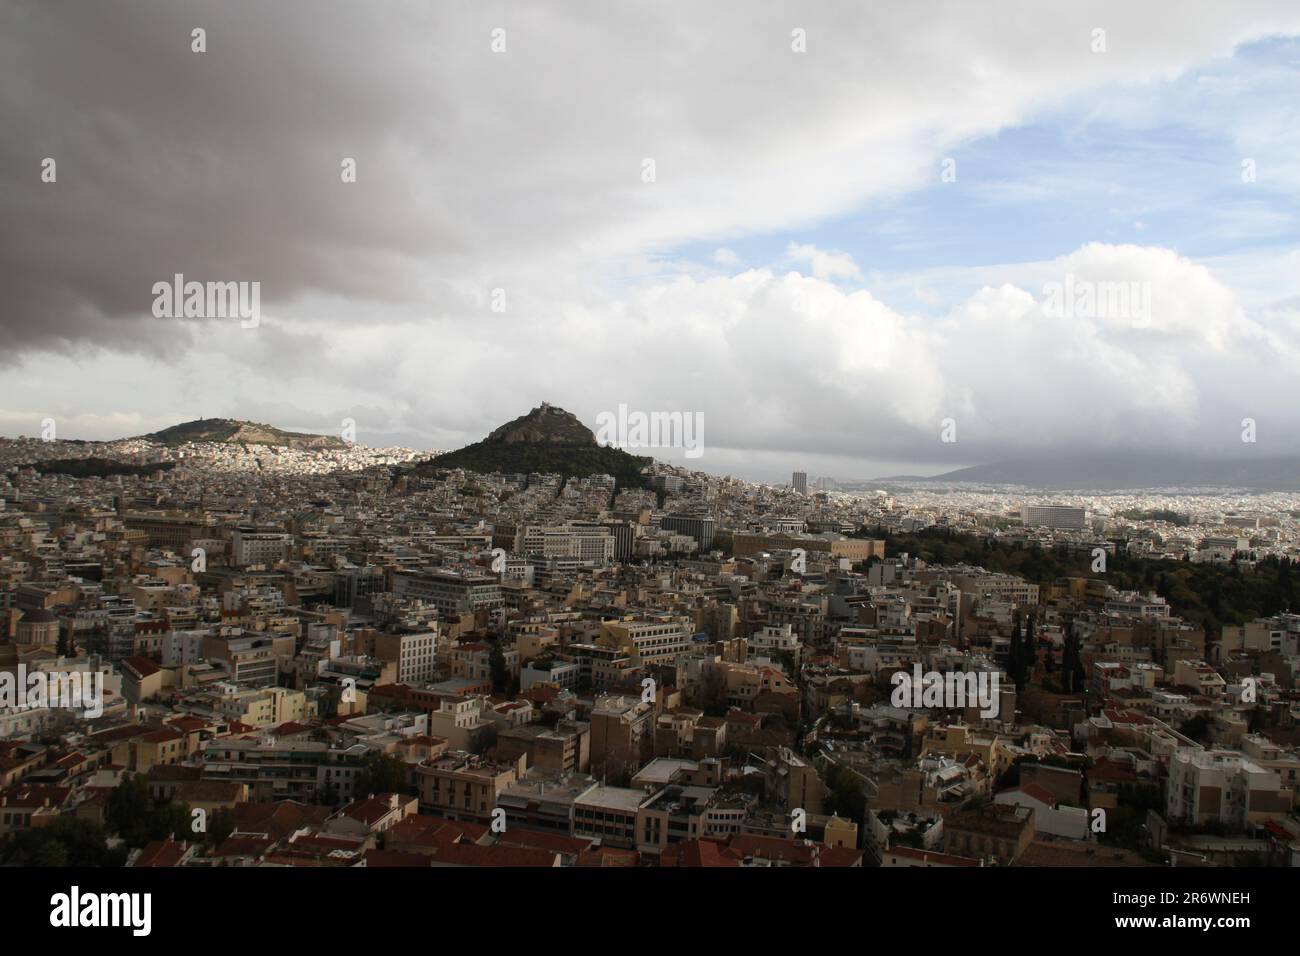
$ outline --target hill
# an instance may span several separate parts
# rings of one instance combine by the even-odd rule
[[[632,455],[620,449],[598,445],[593,433],[572,414],[560,408],[545,403],[526,414],[495,429],[483,440],[437,457],[419,466],[420,472],[457,468],[484,473],[554,473],[569,477],[585,477],[596,474],[612,474],[620,488],[643,487],[647,484],[640,470],[651,463],[651,459]]]
[[[1017,459],[969,467],[930,477],[905,479],[913,481],[1018,485],[1045,490],[1108,490],[1175,487],[1240,488],[1264,491],[1300,491],[1300,458],[1204,459],[1136,456],[1097,456],[1047,459]]]
[[[327,449],[348,447],[341,437],[285,431],[270,425],[237,420],[215,418],[194,420],[142,436],[144,439],[171,446],[192,442],[208,442],[284,446],[300,449]]]

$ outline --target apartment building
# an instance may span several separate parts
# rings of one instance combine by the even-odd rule
[[[601,524],[567,523],[556,525],[500,525],[493,536],[493,546],[503,548],[512,554],[545,559],[570,559],[586,565],[604,566],[614,560],[616,544],[615,536],[608,527]]]
[[[235,721],[257,728],[268,728],[291,722],[304,723],[316,716],[316,703],[302,691],[279,687],[271,687],[259,689],[242,689],[232,686],[225,686],[215,691],[215,710],[226,720]]]
[[[991,859],[998,864],[1007,865],[1014,863],[1028,848],[1035,834],[1033,811],[1028,807],[1000,804],[991,804],[981,808],[951,814],[944,819],[943,853],[982,860]]]
[[[491,682],[493,678],[492,667],[492,658],[495,645],[481,641],[473,641],[455,646],[447,652],[446,657],[451,676],[466,680]],[[516,648],[508,646],[501,646],[500,651],[506,674],[513,676],[519,674],[519,655]]]
[[[1238,751],[1205,751],[1192,748],[1178,748],[1170,761],[1166,800],[1167,820],[1195,826],[1215,821],[1235,831],[1242,831],[1253,825],[1285,817],[1292,807],[1293,791],[1283,788],[1280,775],[1261,766]]]
[[[430,735],[446,739],[453,750],[476,751],[480,749],[491,722],[483,717],[483,698],[466,696],[462,697],[446,697],[441,700],[437,709],[430,712],[428,722]]]
[[[424,631],[393,633],[376,633],[373,637],[373,655],[382,660],[395,662],[397,666],[397,682],[407,684],[418,684],[431,681],[436,677],[438,633],[437,629]]]
[[[575,662],[552,659],[544,661],[530,663],[523,666],[520,672],[520,689],[526,690],[539,685],[551,685],[571,691],[576,689],[580,676],[580,666]]]
[[[597,780],[589,775],[534,767],[515,782],[505,787],[498,796],[498,806],[505,810],[507,826],[561,834],[568,836],[573,834],[576,802],[598,784]]]
[[[335,788],[343,799],[351,799],[353,782],[362,769],[366,748],[360,745],[339,750],[324,742],[317,741],[279,740],[269,737],[256,739],[222,739],[210,741],[203,753],[203,780],[228,780],[247,785],[254,801],[293,799],[309,802],[325,787]]]
[[[764,655],[788,654],[798,661],[803,646],[790,624],[780,624],[778,625],[765,625],[745,639],[751,652]]]
[[[519,779],[524,770],[521,761],[489,761],[464,751],[449,751],[437,757],[423,761],[415,768],[420,810],[440,815],[452,820],[486,823],[491,820],[493,810],[497,808],[501,794]]]
[[[603,769],[610,774],[636,770],[649,758],[653,751],[654,705],[635,697],[612,695],[599,698],[591,714],[591,759],[593,767]]]
[[[963,593],[972,595],[978,599],[989,598],[1019,606],[1033,606],[1039,603],[1039,586],[1014,575],[989,572],[979,569],[970,569],[953,575],[952,580]]]
[[[259,530],[255,528],[241,527],[234,530],[231,535],[231,562],[236,567],[245,567],[261,565],[270,567],[284,560],[288,555],[292,542],[292,536],[282,531]]]
[[[224,662],[233,682],[254,687],[276,685],[280,660],[290,661],[294,653],[295,638],[289,636],[256,634],[236,630],[228,633],[207,634],[203,642],[203,655],[207,660]]]
[[[654,798],[641,789],[600,785],[591,788],[574,801],[573,836],[600,840],[603,845],[628,849],[636,848],[638,837],[638,817],[641,807]]]
[[[622,654],[637,661],[642,665],[672,662],[679,656],[688,653],[691,648],[691,628],[687,618],[670,618],[634,621],[606,622],[602,625],[598,643],[604,646],[617,649]]]
[[[535,723],[500,731],[496,744],[498,754],[505,759],[514,760],[523,755],[526,767],[565,772],[585,772],[589,769],[591,752],[591,725],[582,721],[560,720],[552,728]]]

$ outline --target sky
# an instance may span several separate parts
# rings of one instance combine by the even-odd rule
[[[700,422],[701,454],[652,448],[655,457],[720,474],[786,482],[794,469],[845,479],[942,471],[1007,458],[1126,453],[1269,458],[1300,453],[1300,7],[1293,2],[1185,3],[713,3],[255,2],[0,2],[0,435],[36,435],[51,417],[61,438],[118,439],[200,417],[230,417],[337,435],[348,418],[363,444],[455,449],[545,401],[566,408],[594,429],[602,411],[680,412]],[[258,283],[258,320],[158,315],[155,284],[185,281]]]

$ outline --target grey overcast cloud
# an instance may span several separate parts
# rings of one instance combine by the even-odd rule
[[[363,444],[455,449],[547,400],[589,424],[618,407],[700,414],[707,453],[689,467],[769,481],[798,468],[847,479],[1088,451],[1212,457],[1294,454],[1300,434],[1300,203],[1300,8],[1294,2],[1045,4],[899,3],[61,2],[0,2],[0,268],[3,272],[0,435],[36,435],[47,416],[60,422],[60,438],[113,439],[218,415],[332,434],[350,417]],[[156,315],[154,286],[184,280],[260,284],[260,321]],[[1257,423],[1258,442],[1242,446],[1243,420]]]

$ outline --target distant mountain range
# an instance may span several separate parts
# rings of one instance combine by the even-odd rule
[[[843,485],[906,483],[1012,485],[1047,491],[1059,490],[1104,491],[1164,488],[1238,488],[1259,491],[1300,492],[1300,456],[1208,460],[1204,459],[1134,455],[1075,456],[1013,459],[968,467],[933,476],[896,475]],[[599,444],[591,430],[569,411],[544,403],[526,414],[495,428],[484,440],[420,463],[419,471],[459,468],[484,473],[556,473],[570,478],[610,473],[622,487],[645,487],[641,471],[653,459]],[[186,422],[139,437],[171,446],[194,442],[288,446],[300,450],[331,450],[349,447],[341,437],[288,431],[266,424],[214,417]]]
[[[1262,491],[1300,491],[1300,457],[1283,457],[1225,460],[1207,460],[1190,458],[1098,456],[1048,459],[1019,459],[969,467],[934,476],[898,476],[876,479],[880,482],[898,481],[944,483],[1011,484],[1046,490],[1091,490],[1095,491],[1183,487],[1240,488]]]
[[[545,403],[526,414],[495,429],[483,440],[422,463],[416,469],[422,472],[458,468],[485,473],[556,473],[569,477],[585,477],[596,474],[612,474],[620,488],[643,487],[647,484],[640,471],[653,459],[632,455],[620,449],[598,444],[593,433],[572,414],[560,408]]]
[[[347,447],[347,443],[340,437],[285,431],[270,425],[237,420],[213,418],[196,420],[176,425],[141,437],[162,444],[174,446],[190,442],[207,442],[285,446],[298,449],[337,449]]]

